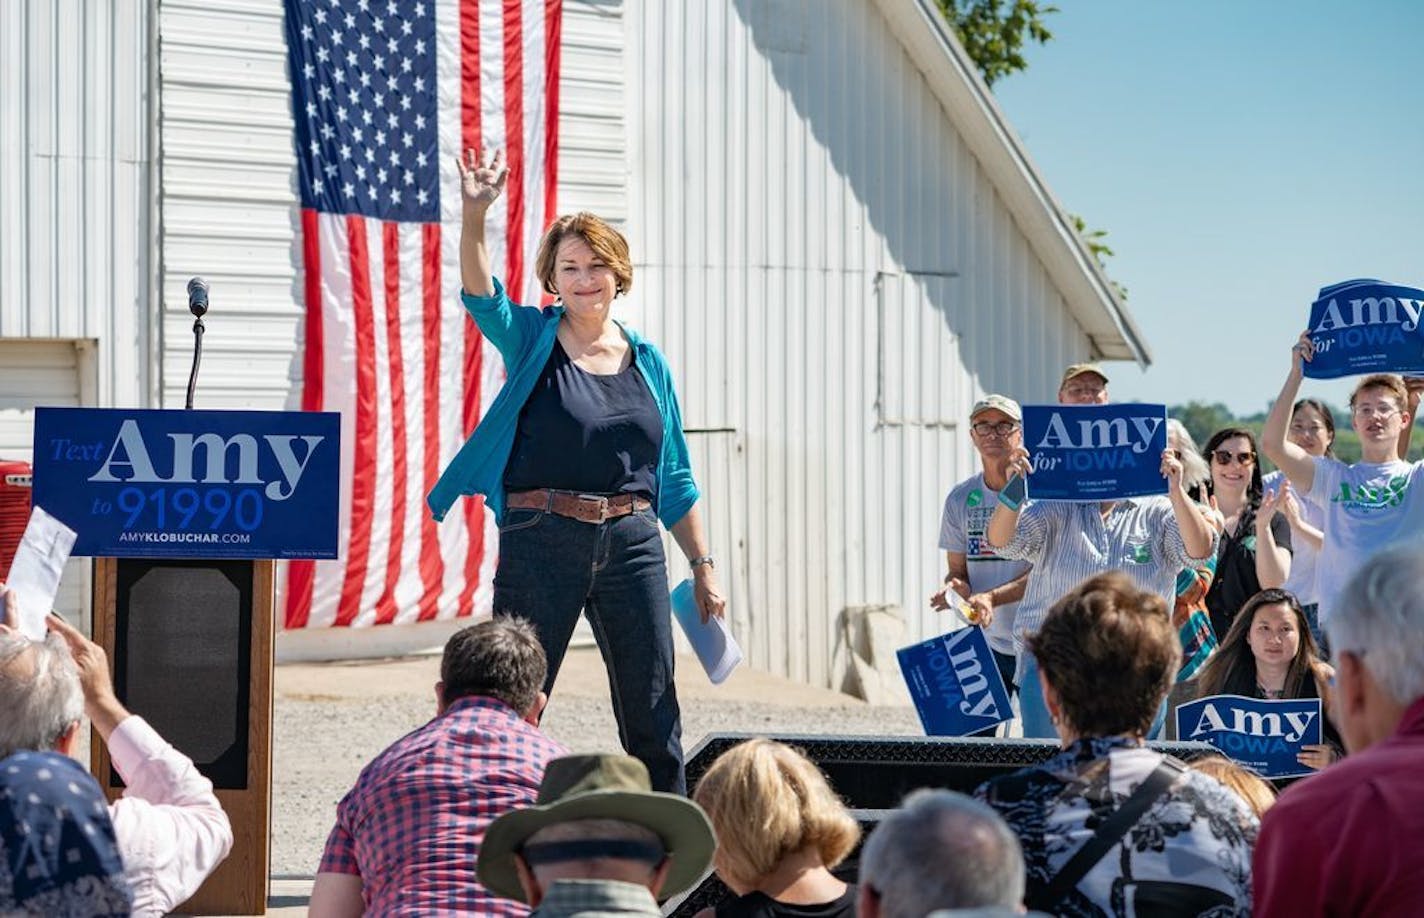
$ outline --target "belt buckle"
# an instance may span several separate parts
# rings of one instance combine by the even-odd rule
[[[609,518],[609,505],[606,497],[600,495],[578,494],[580,519],[588,523],[600,524]],[[591,516],[586,515],[586,510]]]

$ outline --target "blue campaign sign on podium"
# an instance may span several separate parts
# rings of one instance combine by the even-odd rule
[[[74,555],[122,557],[336,559],[340,468],[340,417],[337,413],[57,408],[40,407],[35,414],[33,502],[77,532]]]
[[[1027,496],[1033,500],[1093,502],[1167,493],[1167,481],[1160,471],[1162,453],[1166,448],[1166,405],[1127,403],[1103,405],[1023,405],[1024,444],[1033,467],[1027,483]]]
[[[1394,285],[1371,279],[1359,279],[1340,283],[1322,289],[1310,310],[1309,329],[1314,349],[1313,359],[1304,363],[1303,373],[1308,378],[1325,379],[1384,372],[1412,374],[1424,373],[1424,331],[1420,327],[1421,314],[1424,310],[1424,290]]]
[[[1228,757],[1269,780],[1313,774],[1313,770],[1300,764],[1297,758],[1303,746],[1322,743],[1322,707],[1320,699],[1265,700],[1233,695],[1215,695],[1178,706],[1176,713],[1178,737],[1184,741],[1204,741],[1215,747]]]
[[[962,736],[992,727],[1013,717],[1010,699],[982,629],[972,625],[897,651],[898,662],[926,734],[933,736]]]

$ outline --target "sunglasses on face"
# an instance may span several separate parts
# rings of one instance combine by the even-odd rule
[[[1214,461],[1219,465],[1224,466],[1230,465],[1234,459],[1239,464],[1243,466],[1251,466],[1255,461],[1255,456],[1252,452],[1234,453],[1227,450],[1216,450],[1213,454]]]

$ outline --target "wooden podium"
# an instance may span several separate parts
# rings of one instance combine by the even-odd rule
[[[274,560],[230,559],[226,560],[94,558],[93,637],[109,655],[117,697],[133,713],[144,717],[164,738],[189,757],[214,784],[215,793],[232,824],[235,845],[228,857],[179,911],[199,915],[265,915],[269,872],[274,608]],[[124,788],[96,731],[91,735],[91,770],[112,801]]]

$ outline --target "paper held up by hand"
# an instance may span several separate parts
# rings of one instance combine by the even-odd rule
[[[698,610],[691,579],[684,579],[671,592],[672,611],[712,683],[721,684],[743,659],[743,654],[724,618],[711,617],[704,624]]]
[[[34,506],[7,576],[5,585],[12,591],[22,617],[15,623],[20,631],[32,640],[43,640],[46,634],[45,618],[52,608],[59,586],[63,568],[76,541],[76,532],[39,507]]]

